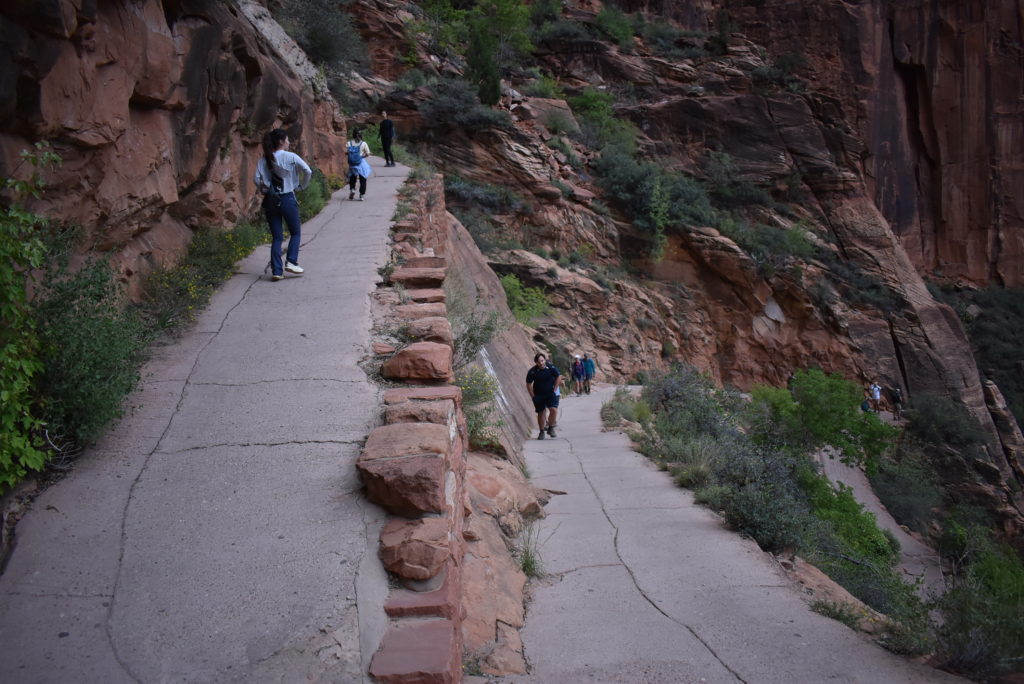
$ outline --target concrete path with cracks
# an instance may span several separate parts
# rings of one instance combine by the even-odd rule
[[[522,636],[531,674],[503,681],[540,683],[637,684],[708,682],[772,683],[777,682],[955,682],[959,679],[893,655],[842,624],[812,612],[801,595],[767,553],[763,553],[754,542],[727,530],[716,515],[694,503],[692,493],[675,486],[670,477],[631,449],[627,438],[619,432],[602,432],[598,409],[612,396],[613,388],[600,386],[591,396],[563,398],[558,439],[528,440],[525,450],[534,485],[566,493],[554,496],[546,508],[548,517],[539,523],[540,556],[547,578],[535,583]]]
[[[72,473],[39,496],[17,528],[17,545],[0,580],[0,681],[23,684],[61,682],[359,682],[386,626],[382,606],[388,583],[375,553],[382,513],[363,499],[354,465],[360,445],[377,417],[377,392],[357,364],[368,346],[371,321],[369,296],[387,255],[387,234],[407,167],[385,168],[380,159],[365,201],[347,201],[347,189],[336,193],[322,212],[303,226],[300,262],[307,274],[272,283],[264,272],[269,250],[264,246],[239,264],[239,272],[216,293],[208,309],[184,335],[155,349],[124,419],[78,461]]]

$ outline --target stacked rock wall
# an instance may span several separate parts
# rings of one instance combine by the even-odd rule
[[[370,665],[370,674],[383,682],[461,682],[462,662],[468,658],[490,675],[525,671],[518,631],[524,621],[523,594],[526,578],[513,559],[511,549],[525,519],[543,514],[538,496],[515,465],[494,455],[470,452],[460,387],[452,385],[454,338],[447,316],[445,282],[453,267],[447,256],[457,223],[445,210],[440,176],[421,181],[410,181],[403,189],[403,200],[412,211],[393,226],[393,269],[377,297],[377,331],[403,329],[402,340],[375,341],[374,348],[383,378],[403,385],[384,391],[383,425],[371,431],[358,464],[369,499],[395,516],[382,528],[379,553],[385,567],[397,581],[384,606],[391,623]]]

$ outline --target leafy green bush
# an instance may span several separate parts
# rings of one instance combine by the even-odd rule
[[[993,679],[1012,671],[1024,671],[1024,579],[1024,564],[1012,549],[986,541],[982,549],[949,591],[937,603],[943,619],[939,632],[938,645],[944,668],[986,680]]]
[[[703,47],[707,35],[699,32],[681,30],[664,21],[642,23],[639,28],[639,32],[645,42],[653,52],[661,56],[673,59],[697,58],[709,54]]]
[[[12,194],[15,202],[0,204],[0,259],[4,265],[0,270],[0,487],[13,485],[24,477],[28,470],[42,470],[46,458],[40,435],[43,428],[33,390],[37,375],[44,369],[39,357],[38,328],[27,297],[27,274],[43,265],[45,248],[37,233],[44,224],[43,219],[19,207],[16,202],[28,194],[39,196],[40,181],[34,173],[30,181],[20,181],[10,178],[4,179],[3,188]],[[58,162],[59,157],[38,145],[36,152],[22,152],[22,160],[37,167]]]
[[[116,274],[106,261],[93,258],[73,273],[68,270],[66,261],[48,272],[40,284],[34,306],[41,331],[41,356],[44,368],[38,379],[38,390],[45,399],[44,415],[52,436],[81,445],[94,441],[110,421],[121,415],[121,401],[136,385],[143,352],[152,338],[152,330],[138,310],[128,306]]]
[[[928,524],[934,517],[933,510],[942,505],[942,494],[936,474],[924,455],[902,444],[895,459],[883,458],[878,460],[873,468],[867,469],[873,490],[889,512],[898,523],[923,534],[928,533]]]
[[[947,445],[957,449],[965,449],[983,444],[985,440],[985,435],[980,426],[963,405],[948,397],[927,393],[916,393],[905,412],[907,419],[906,433],[925,444],[941,448]]]
[[[483,347],[509,325],[499,312],[492,310],[486,310],[468,301],[465,295],[466,288],[461,285],[458,276],[451,276],[445,280],[444,289],[446,294],[447,310],[453,333],[453,365],[455,369],[460,369],[472,362]]]
[[[632,46],[635,33],[635,29],[632,19],[619,9],[606,5],[596,16],[595,23],[602,32],[621,47],[626,48]]]
[[[498,214],[515,213],[523,210],[527,204],[523,198],[508,187],[479,183],[465,179],[455,174],[446,174],[444,180],[444,186],[447,195],[456,201],[477,206]]]
[[[343,5],[351,4],[351,0],[339,2],[324,0],[286,0],[271,7],[277,8],[277,18],[286,31],[295,39],[314,63],[336,69],[366,64],[368,60],[367,48],[359,33],[354,27],[351,15],[342,9]]]
[[[509,230],[493,221],[488,213],[476,207],[465,209],[450,205],[449,209],[452,213],[467,229],[480,251],[487,255],[492,255],[505,250],[520,249],[524,246]]]
[[[525,325],[530,325],[538,319],[546,315],[550,309],[550,304],[546,295],[541,288],[524,286],[517,276],[513,274],[508,274],[501,277],[500,281],[505,292],[508,305],[516,319]]]
[[[633,124],[616,116],[614,110],[615,97],[612,93],[600,91],[593,88],[587,88],[577,96],[569,98],[568,102],[580,123],[582,142],[595,149],[602,149],[612,144],[631,153],[635,148],[635,143],[638,132]]]
[[[321,211],[329,199],[331,194],[327,178],[319,169],[314,169],[310,183],[302,192],[296,193],[297,202],[299,207],[300,219],[304,222],[312,218]]]
[[[798,226],[787,228],[762,224],[753,225],[743,220],[738,220],[729,215],[722,215],[715,227],[750,255],[763,275],[769,276],[784,267],[791,258],[808,260],[816,256],[818,251],[808,238],[804,230]]]
[[[850,487],[839,482],[834,488],[827,479],[807,468],[798,473],[799,483],[808,496],[812,511],[816,517],[832,524],[832,528],[841,540],[860,557],[883,566],[891,566],[898,558],[899,548],[894,546],[888,537],[878,528],[873,514],[867,511],[854,497]]]
[[[770,207],[775,205],[768,191],[752,182],[741,178],[734,160],[729,154],[719,151],[710,151],[705,167],[706,182],[709,194],[718,207],[729,209],[753,205]]]
[[[146,280],[144,288],[145,294],[144,309],[153,319],[158,330],[190,323],[207,303],[217,287],[234,273],[234,263],[252,252],[255,247],[268,241],[269,233],[262,222],[254,220],[241,223],[231,230],[204,227],[196,231],[185,256],[177,265],[154,270]]]
[[[542,24],[535,32],[535,38],[537,42],[551,44],[569,44],[593,41],[593,36],[587,26],[579,22],[565,19],[558,19]]]
[[[465,368],[456,372],[455,384],[462,389],[463,411],[466,421],[468,441],[472,449],[488,451],[499,451],[501,447],[496,430],[500,425],[500,421],[494,419],[494,411],[491,403],[498,392],[498,384],[495,378],[481,368]]]
[[[492,109],[481,104],[472,85],[464,81],[449,79],[445,79],[432,84],[433,97],[422,104],[420,110],[428,126],[445,125],[457,127],[471,134],[478,131],[495,128],[508,129],[512,126],[511,120],[506,112]]]
[[[525,93],[530,96],[535,97],[551,99],[560,99],[564,98],[564,94],[557,80],[554,77],[544,74],[539,76],[525,87]]]
[[[791,390],[761,386],[754,387],[751,392],[759,418],[768,420],[754,426],[754,438],[762,441],[776,438],[781,433],[782,439],[808,450],[828,445],[840,450],[845,460],[857,462],[880,457],[893,444],[897,433],[896,429],[881,422],[875,414],[861,412],[858,408],[862,393],[858,386],[836,374],[826,374],[819,369],[797,370],[794,375]]]

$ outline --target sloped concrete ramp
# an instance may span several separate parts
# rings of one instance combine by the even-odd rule
[[[792,683],[797,682],[953,682],[962,680],[891,654],[842,624],[812,612],[791,582],[755,543],[727,530],[714,514],[693,502],[692,494],[675,486],[670,477],[631,450],[627,438],[619,432],[602,432],[598,409],[613,395],[613,388],[604,387],[585,397],[563,397],[558,439],[528,441],[524,449],[534,485],[563,492],[546,505],[547,517],[540,524],[540,555],[547,578],[536,582],[522,635],[531,674],[503,681],[572,684],[670,684],[700,682]]]
[[[381,514],[363,499],[354,465],[361,443],[377,416],[377,392],[357,365],[369,342],[369,294],[387,257],[386,238],[406,167],[384,168],[380,162],[364,202],[349,202],[346,191],[337,193],[320,215],[304,225],[300,262],[307,274],[272,283],[264,273],[269,248],[263,246],[239,265],[239,272],[216,294],[209,309],[183,337],[156,349],[123,421],[81,458],[69,476],[40,495],[17,529],[17,545],[0,582],[0,681],[22,684],[68,682],[359,682],[384,630],[385,575],[375,555]]]

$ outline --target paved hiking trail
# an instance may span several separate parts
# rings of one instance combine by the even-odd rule
[[[614,388],[602,386],[591,395],[562,398],[557,439],[527,441],[525,451],[534,485],[566,493],[554,496],[546,507],[547,518],[539,523],[540,557],[548,577],[535,583],[522,634],[530,675],[501,680],[542,684],[670,684],[696,682],[811,683],[831,681],[871,683],[963,681],[948,674],[896,657],[840,623],[814,613],[776,564],[751,541],[727,530],[714,514],[693,502],[693,494],[674,485],[670,477],[631,449],[627,438],[619,432],[601,432],[600,405],[612,397]]]
[[[264,272],[269,250],[264,246],[239,264],[239,272],[216,293],[209,308],[184,335],[155,349],[124,419],[81,457],[68,476],[39,495],[17,528],[17,545],[0,582],[0,681],[13,683],[229,682],[360,682],[385,626],[382,605],[388,584],[376,555],[380,511],[365,502],[354,466],[361,442],[378,416],[377,391],[357,364],[369,344],[371,290],[387,257],[387,235],[407,167],[385,168],[379,159],[364,202],[347,201],[347,188],[335,194],[323,211],[304,225],[300,262],[307,274],[272,283]]]

